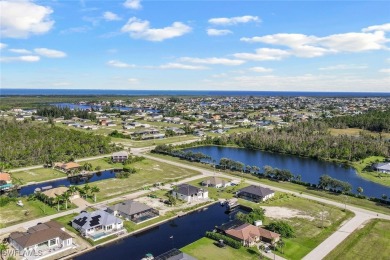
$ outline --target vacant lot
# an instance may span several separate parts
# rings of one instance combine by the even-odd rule
[[[390,221],[380,220],[376,219],[372,220],[361,229],[354,232],[328,255],[324,258],[328,260],[335,259],[360,259],[371,260],[390,259]]]
[[[11,173],[11,174],[15,184],[23,185],[28,183],[39,182],[58,178],[62,178],[67,176],[65,173],[55,170],[51,168],[42,168],[38,169],[34,169],[32,170],[20,171]]]
[[[182,248],[181,247],[181,251],[194,257],[200,260],[212,260],[216,259],[231,260],[238,260],[236,259],[245,260],[255,260],[259,259],[259,252],[254,248],[247,248],[243,247],[239,249],[235,249],[228,246],[224,248],[220,248],[214,245],[215,241],[204,237]]]
[[[120,143],[126,146],[131,147],[139,148],[141,147],[145,147],[157,145],[174,143],[179,142],[191,140],[195,140],[198,138],[192,135],[186,135],[184,136],[177,136],[160,139],[147,140],[137,141],[129,139],[117,138],[112,138],[112,141],[116,143]]]
[[[164,182],[162,183],[171,182],[199,174],[199,172],[174,166],[160,162],[153,161],[153,160],[146,159],[131,165],[139,171],[134,174],[132,174],[127,178],[122,179],[116,178],[94,182],[92,186],[96,186],[101,190],[97,195],[98,201],[101,201],[148,187],[158,182]]]
[[[111,158],[107,157],[107,158],[96,159],[94,160],[84,161],[79,163],[80,165],[84,165],[86,163],[91,163],[93,171],[94,169],[95,171],[96,167],[100,167],[101,170],[107,169],[118,168],[123,168],[123,164],[121,163],[113,163],[111,162]]]

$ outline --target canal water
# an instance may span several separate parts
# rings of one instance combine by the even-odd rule
[[[352,192],[357,193],[356,189],[359,187],[363,188],[363,195],[373,197],[381,198],[383,193],[390,196],[390,188],[364,179],[359,176],[354,169],[342,164],[289,155],[253,150],[239,148],[210,146],[205,146],[186,149],[195,152],[200,152],[210,156],[218,165],[220,158],[227,158],[244,163],[245,165],[256,166],[260,167],[262,172],[262,167],[267,165],[276,168],[289,170],[295,175],[301,175],[301,181],[308,182],[314,184],[318,184],[321,175],[326,174],[334,178],[350,183],[352,186]]]
[[[75,258],[80,260],[113,259],[121,259],[138,260],[143,258],[145,254],[150,253],[156,256],[165,252],[173,248],[180,248],[197,240],[203,237],[206,231],[212,231],[217,226],[234,219],[235,211],[229,214],[225,213],[225,208],[218,203],[216,203],[207,208],[201,209],[179,218],[176,218],[158,226],[119,241],[97,249]]]
[[[18,191],[21,196],[27,196],[34,193],[35,189],[50,186],[53,188],[61,186],[65,186],[67,187],[71,185],[77,185],[94,182],[97,181],[112,178],[116,177],[115,176],[115,172],[111,170],[107,171],[103,171],[92,174],[94,175],[69,177],[65,179],[62,179],[44,182],[21,187],[22,188]]]

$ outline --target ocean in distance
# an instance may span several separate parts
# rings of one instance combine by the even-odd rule
[[[107,96],[111,95],[126,96],[149,96],[153,95],[164,96],[283,96],[287,97],[292,96],[323,97],[390,97],[390,92],[316,92],[272,91],[207,91],[185,90],[112,90],[82,89],[14,89],[0,88],[0,96],[58,96],[62,95],[67,96]]]

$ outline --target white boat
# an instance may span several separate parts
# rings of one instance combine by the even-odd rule
[[[17,205],[23,207],[24,205],[22,201],[20,199],[17,203]]]

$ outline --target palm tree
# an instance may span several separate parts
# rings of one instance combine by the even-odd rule
[[[91,193],[94,197],[94,202],[96,202],[96,193],[97,193],[101,190],[96,186],[92,186],[91,189]]]
[[[68,190],[72,196],[74,194],[78,191],[77,186],[70,186]]]
[[[0,243],[0,255],[1,259],[4,259],[4,257],[6,254],[5,250],[6,252],[8,248],[8,245],[4,243]]]
[[[86,199],[89,195],[89,192],[91,188],[88,184],[85,184],[83,188],[83,189],[85,193],[85,197]]]
[[[60,211],[59,206],[60,206],[60,202],[62,202],[62,197],[59,195],[55,194],[55,196],[57,197],[53,198],[53,204],[57,204],[57,211]]]
[[[69,190],[68,191],[62,194],[61,197],[62,199],[65,203],[65,207],[67,210],[68,204],[69,201],[70,203],[70,198],[71,194]]]
[[[362,192],[363,194],[363,188],[362,187],[358,187],[357,190],[357,191],[359,194],[360,196]]]

